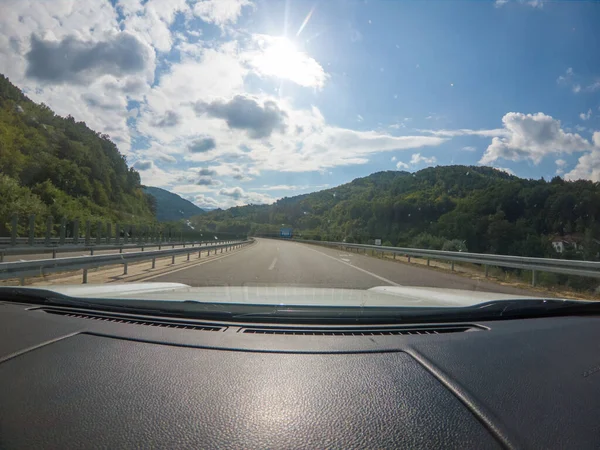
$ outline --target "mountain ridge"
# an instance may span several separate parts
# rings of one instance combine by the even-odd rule
[[[371,243],[377,238],[390,245],[544,257],[558,257],[550,242],[553,236],[577,234],[583,238],[577,258],[597,259],[600,230],[600,185],[586,180],[566,181],[557,176],[550,181],[523,179],[493,167],[455,165],[431,167],[412,173],[400,171],[383,171],[359,178],[337,187],[299,196],[283,198],[271,205],[251,205],[210,212],[190,219],[197,226],[218,231],[247,232],[254,235],[277,236],[281,227],[293,227],[296,237],[349,242]]]
[[[143,186],[144,192],[153,196],[156,200],[156,217],[159,222],[172,221],[176,221],[182,219],[187,219],[195,215],[204,213],[205,211],[191,202],[172,192],[161,188],[149,186]]]

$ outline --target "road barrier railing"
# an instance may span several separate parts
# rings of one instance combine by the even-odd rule
[[[175,256],[186,255],[190,261],[190,255],[198,252],[199,259],[202,252],[207,252],[209,257],[211,252],[222,253],[251,244],[253,240],[247,240],[229,241],[211,245],[159,250],[109,254],[105,255],[83,256],[49,259],[0,263],[0,280],[13,279],[19,279],[23,286],[25,278],[31,277],[42,276],[53,273],[83,270],[83,283],[87,283],[88,270],[106,266],[123,265],[125,274],[127,274],[128,264],[145,261],[152,261],[152,268],[155,268],[156,259],[168,257],[172,257],[172,264],[175,264]]]
[[[503,255],[421,249],[382,246],[336,242],[305,240],[297,240],[301,242],[331,247],[336,247],[350,251],[354,250],[358,252],[387,253],[407,257],[410,263],[410,257],[418,257],[427,259],[428,266],[431,259],[451,262],[454,270],[454,262],[470,263],[484,265],[486,277],[490,267],[502,267],[528,270],[532,272],[532,285],[535,286],[537,281],[537,272],[549,272],[587,277],[600,278],[600,262],[593,261],[571,260]]]
[[[32,247],[26,246],[21,246],[0,248],[0,263],[4,262],[5,256],[12,255],[52,254],[52,258],[56,258],[58,253],[83,252],[90,252],[90,255],[94,255],[94,252],[112,250],[116,252],[122,253],[126,250],[139,248],[143,251],[148,248],[158,248],[159,250],[170,247],[173,248],[180,246],[187,247],[218,244],[228,242],[224,240],[215,240],[213,241],[198,241],[176,242],[146,243],[129,244],[81,245],[43,246],[36,246]]]

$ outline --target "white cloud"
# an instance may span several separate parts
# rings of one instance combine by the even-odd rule
[[[170,155],[166,154],[158,154],[156,157],[163,162],[168,163],[173,163],[173,164],[177,162],[177,159]]]
[[[600,89],[600,79],[596,78],[592,79],[588,76],[583,76],[575,72],[571,66],[566,71],[564,75],[560,75],[557,79],[557,83],[562,85],[569,86],[573,92],[577,94],[582,92],[591,93]]]
[[[511,169],[503,167],[493,167],[496,169],[507,173],[514,176],[516,174]]]
[[[248,192],[244,191],[241,187],[234,187],[230,188],[223,188],[217,193],[221,196],[230,197],[235,204],[246,204],[250,203],[255,204],[270,204],[276,201],[276,198],[270,196],[266,194],[252,192]]]
[[[409,169],[410,167],[409,165],[401,161],[399,161],[398,163],[397,161],[396,168],[399,169]]]
[[[419,132],[441,137],[450,137],[469,136],[492,137],[506,134],[506,130],[502,129],[477,130],[467,129],[443,130],[417,129],[418,133]]]
[[[364,119],[362,115],[358,114],[357,117],[357,121],[362,122]]]
[[[564,174],[567,163],[564,159],[558,159],[555,161],[556,167],[557,165],[556,174],[558,175],[562,175]]]
[[[528,6],[534,8],[539,9],[543,8],[544,2],[547,0],[516,0],[511,3],[515,3]],[[499,8],[505,5],[510,2],[512,1],[510,0],[495,0],[495,7]]]
[[[174,41],[174,37],[169,28],[174,21],[177,13],[189,14],[189,6],[185,0],[149,0],[144,3],[137,0],[119,0],[119,6],[125,16],[124,25],[125,29],[134,33],[156,49],[161,52],[168,52],[171,48]]]
[[[244,7],[252,5],[252,2],[248,0],[199,0],[194,6],[193,13],[204,21],[209,23],[213,23],[219,26],[235,23],[241,14]]]
[[[410,162],[411,165],[415,165],[423,163],[426,164],[433,164],[437,162],[437,159],[434,157],[424,157],[419,153],[415,153],[414,155],[413,153]]]
[[[592,151],[589,152],[580,157],[576,166],[569,172],[565,175],[565,179],[571,180],[582,179],[588,179],[596,182],[600,182],[600,131],[596,131],[593,135],[592,139],[593,145]]]
[[[391,159],[392,162],[395,162],[397,159],[396,155],[395,157],[394,155]]]
[[[533,8],[543,8],[543,7],[545,0],[530,0],[525,2],[527,5],[532,7]]]
[[[472,152],[477,150],[476,147],[472,146],[466,146],[462,147],[462,150],[465,151]]]
[[[590,109],[588,109],[587,113],[584,112],[579,114],[580,119],[584,121],[589,120],[592,114],[592,110]]]
[[[254,188],[255,190],[266,191],[301,191],[305,190],[316,191],[321,189],[325,189],[329,187],[329,184],[324,184],[322,185],[264,185],[260,188]]]
[[[199,207],[205,209],[213,209],[222,207],[222,204],[220,203],[212,197],[204,194],[195,195],[193,202]]]
[[[588,85],[586,88],[587,91],[593,92],[600,89],[600,80],[598,80]]]
[[[481,164],[489,164],[499,159],[516,161],[523,160],[530,160],[537,164],[547,155],[552,154],[569,153],[588,150],[592,145],[578,134],[567,133],[561,129],[560,121],[542,113],[532,114],[527,114],[511,112],[506,114],[502,119],[504,127],[501,137],[493,137],[492,142],[488,147],[480,161]]]

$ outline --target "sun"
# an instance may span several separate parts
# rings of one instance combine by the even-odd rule
[[[260,49],[253,57],[251,63],[259,73],[267,76],[271,76],[292,81],[300,85],[310,87],[322,87],[326,78],[326,75],[323,69],[317,61],[304,52],[299,50],[294,42],[285,37],[261,36],[257,43]]]

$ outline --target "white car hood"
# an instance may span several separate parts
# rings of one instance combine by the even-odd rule
[[[406,286],[379,286],[367,290],[270,286],[241,286],[193,287],[177,283],[128,283],[124,284],[42,286],[36,287],[74,297],[110,299],[131,299],[155,301],[194,301],[210,303],[224,303],[278,305],[298,305],[366,307],[390,307],[394,306],[409,307],[463,307],[490,301],[524,299],[520,296],[476,291]]]

